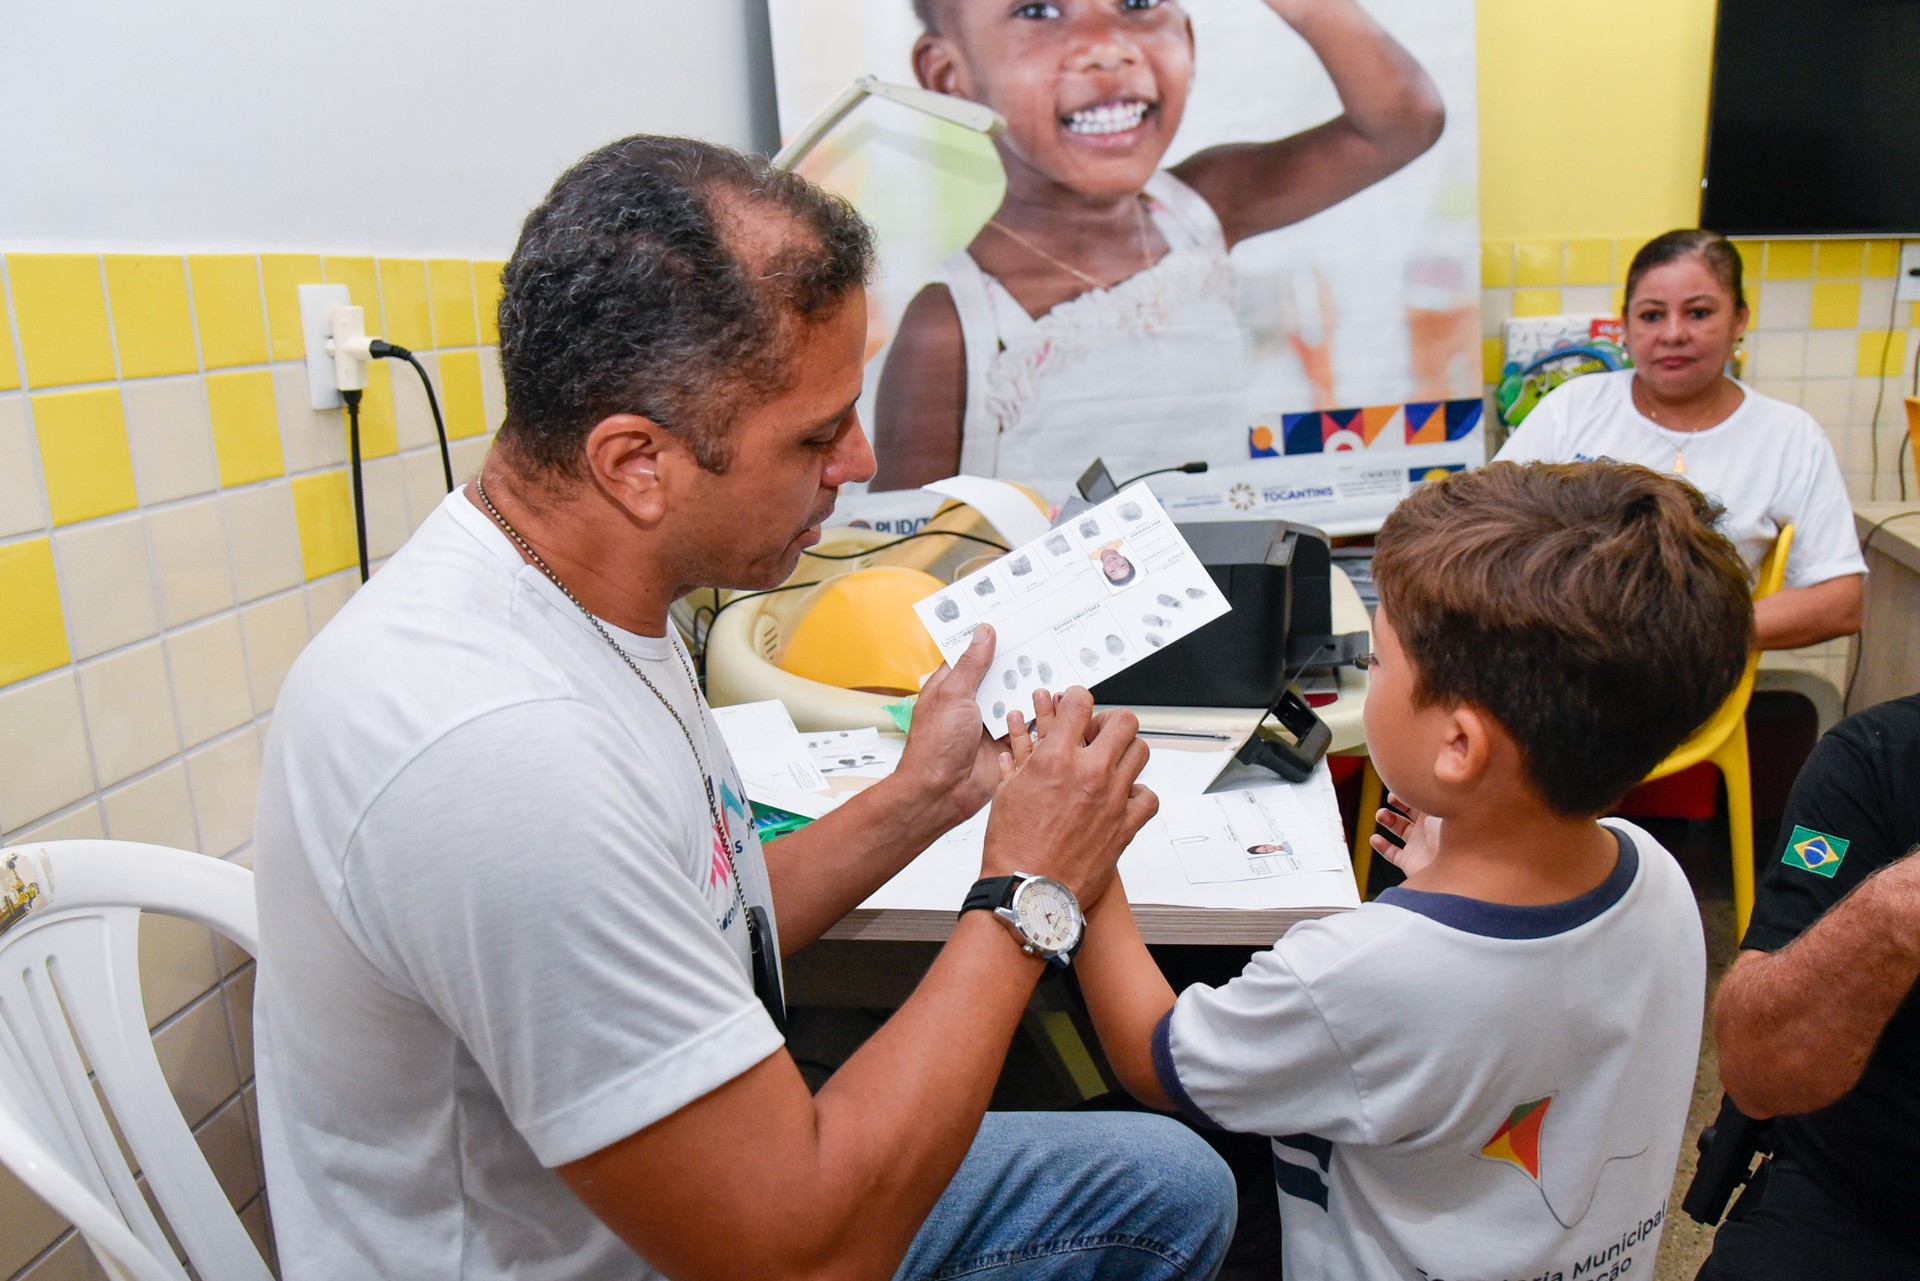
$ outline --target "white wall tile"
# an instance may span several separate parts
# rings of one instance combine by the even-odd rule
[[[357,569],[341,572],[314,580],[307,585],[310,624],[316,635],[339,611],[359,586]]]
[[[149,1027],[156,1027],[213,988],[217,980],[211,930],[185,919],[151,912],[141,915],[138,942],[142,996]]]
[[[447,497],[445,474],[437,448],[403,456],[402,461],[409,530],[416,529]]]
[[[389,361],[399,447],[403,451],[431,444],[437,446],[437,436],[431,412],[418,374],[404,362]],[[437,393],[442,389],[436,354],[430,352],[418,352],[416,357],[432,379]]]
[[[196,1126],[221,1105],[237,1097],[241,1083],[235,1065],[224,994],[218,987],[201,998],[153,1035],[154,1048],[165,1078],[189,1126]]]
[[[220,497],[238,600],[245,602],[298,585],[302,579],[299,543],[289,485],[283,480],[223,492]]]
[[[157,634],[160,629],[143,526],[145,518],[136,516],[76,524],[53,535],[59,578],[66,609],[70,640],[75,659],[85,658]]]
[[[25,398],[19,395],[0,396],[0,537],[43,528],[49,522],[41,486],[38,455],[28,420]],[[11,360],[11,352],[0,352],[0,360]]]
[[[1904,327],[1904,319],[1900,314],[1901,305],[1895,302],[1896,280],[1878,278],[1862,280],[1857,323],[1860,328],[1875,330]]]
[[[504,385],[497,346],[483,346],[479,349],[479,359],[483,404],[487,426],[490,432],[496,432],[504,420],[505,408]]]
[[[157,641],[113,654],[79,668],[79,684],[98,781],[102,787],[117,783],[176,754],[180,748],[163,646]]]
[[[241,620],[246,650],[248,677],[253,707],[264,711],[273,706],[286,673],[309,638],[305,593],[294,591],[242,608]]]
[[[471,481],[477,473],[492,443],[492,436],[474,437],[452,442],[450,453],[456,486],[461,486]]]
[[[75,676],[70,670],[0,689],[0,777],[0,830],[12,831],[91,795],[94,785],[84,732],[84,715]]]
[[[257,743],[252,733],[244,732],[225,737],[187,757],[187,771],[199,827],[199,850],[219,858],[251,840],[260,759]]]
[[[242,1100],[236,1098],[202,1126],[195,1136],[216,1178],[236,1210],[251,1201],[261,1190],[262,1181],[253,1151],[252,1137],[248,1127]]]
[[[1829,431],[1845,425],[1849,420],[1852,378],[1823,378],[1809,377],[1805,382],[1801,404],[1816,421]]]
[[[1805,376],[1810,379],[1827,378],[1850,378],[1855,375],[1857,360],[1857,339],[1855,330],[1814,330],[1808,332],[1805,368]]]
[[[1564,286],[1561,291],[1561,312],[1568,314],[1595,313],[1609,315],[1615,314],[1613,298],[1614,288],[1610,285],[1590,285],[1586,286]]]
[[[163,626],[172,628],[234,605],[234,589],[219,501],[210,497],[152,510],[146,517]]]
[[[1480,305],[1481,333],[1483,337],[1503,337],[1503,322],[1512,317],[1514,304],[1513,289],[1491,288],[1482,290]],[[490,418],[490,424],[497,424],[498,420]]]
[[[57,817],[29,826],[13,835],[14,842],[101,839],[106,835],[99,804],[90,801]]]
[[[295,474],[344,464],[347,459],[347,443],[341,409],[316,410],[311,407],[305,366],[288,364],[274,367],[272,374],[276,410],[281,430],[283,455],[288,473]]]
[[[181,731],[185,744],[190,747],[247,722],[254,714],[239,618],[227,613],[200,625],[170,634],[166,642]]]
[[[1763,395],[1795,405],[1800,404],[1803,396],[1804,382],[1801,378],[1780,379],[1765,377],[1757,377],[1749,381],[1755,390]]]
[[[1805,280],[1762,281],[1756,291],[1757,306],[1754,327],[1761,330],[1807,330],[1811,323],[1812,283]]]
[[[1749,354],[1746,376],[1749,381],[1760,379],[1797,379],[1803,376],[1806,342],[1804,333],[1795,331],[1751,331],[1744,342]]]
[[[220,484],[203,381],[196,377],[134,380],[121,385],[124,411],[140,500],[150,504],[215,491]]]
[[[114,839],[164,845],[187,850],[196,850],[197,840],[184,763],[176,761],[158,771],[105,793],[102,799],[107,834]]]
[[[363,473],[369,559],[378,560],[392,555],[404,541],[409,531],[402,463],[398,456],[390,456],[366,461]]]

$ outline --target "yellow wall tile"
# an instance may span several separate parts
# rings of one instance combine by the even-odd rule
[[[1624,286],[1624,281],[1633,260],[1641,247],[1646,243],[1648,238],[1616,238],[1613,242],[1613,259],[1617,263],[1620,283]]]
[[[1865,242],[1858,240],[1823,240],[1815,244],[1814,275],[1823,278],[1855,279],[1861,277],[1864,260]]]
[[[188,264],[193,286],[194,310],[198,324],[202,359],[207,370],[267,362],[269,357],[257,261],[253,255],[231,254],[189,255]]]
[[[1897,275],[1901,242],[1894,240],[1876,240],[1867,242],[1864,260],[1864,275],[1870,278],[1891,278]]]
[[[478,350],[442,352],[438,359],[443,407],[449,439],[483,435],[488,428],[482,395]]]
[[[1904,371],[1905,337],[1898,331],[1877,330],[1869,330],[1858,333],[1856,375],[1862,377],[1900,376]]]
[[[386,362],[374,362],[367,367],[367,383],[360,411],[361,448],[363,459],[391,455],[398,452],[397,421],[394,406],[392,387],[393,365]],[[401,365],[401,373],[410,378],[417,377],[411,369]],[[343,408],[341,421],[344,434],[347,420]]]
[[[1762,276],[1767,279],[1805,279],[1811,274],[1813,258],[1813,244],[1806,241],[1768,241]]]
[[[365,314],[365,322],[369,332],[377,331],[382,325],[378,275],[374,259],[370,257],[338,256],[329,255],[323,261],[325,283],[344,284],[348,286],[352,303],[362,307]]]
[[[1747,292],[1751,295],[1758,281],[1762,278],[1764,251],[1764,242],[1755,240],[1736,240],[1732,242],[1741,260],[1742,266],[1743,285]]]
[[[0,630],[0,687],[70,663],[71,659],[49,539],[42,537],[0,547],[0,601],[6,601],[7,623]]]
[[[1516,261],[1515,282],[1521,286],[1558,286],[1561,282],[1561,267],[1562,245],[1559,241],[1536,240],[1516,243]]]
[[[1916,328],[1920,328],[1920,302],[1914,302],[1910,304],[1910,326]]]
[[[89,254],[10,254],[6,261],[28,385],[39,387],[106,381],[115,378],[115,362],[98,257]]]
[[[1514,316],[1521,317],[1555,315],[1561,312],[1561,294],[1558,288],[1525,288],[1514,291]]]
[[[309,581],[358,565],[358,556],[349,477],[344,469],[293,478],[290,483],[300,541],[304,577]]]
[[[20,376],[13,343],[11,324],[4,298],[0,298],[0,391],[16,390],[20,387]]]
[[[1854,328],[1858,322],[1861,287],[1858,280],[1838,281],[1827,280],[1814,283],[1812,297],[1811,327],[1817,329],[1839,329]]]
[[[434,345],[431,312],[427,289],[425,264],[422,259],[378,259],[378,271],[385,328],[378,334],[389,341],[416,351],[430,350]],[[370,321],[369,332],[374,332]]]
[[[264,369],[239,373],[210,375],[205,380],[216,456],[222,487],[234,487],[285,474],[285,468],[271,374]]]
[[[114,335],[119,354],[121,377],[130,378],[199,372],[183,260],[173,256],[109,254],[103,260],[112,310]]]
[[[437,259],[427,263],[435,345],[439,348],[475,346],[478,342],[474,305],[473,265],[467,260]]]
[[[476,260],[473,265],[476,306],[482,344],[498,344],[497,316],[501,290],[501,275],[506,263],[496,260]]]
[[[1495,288],[1510,287],[1513,282],[1514,244],[1510,241],[1483,241],[1481,245],[1481,283],[1483,288]]]
[[[120,395],[117,388],[39,394],[32,397],[32,410],[53,523],[62,525],[133,508],[138,502]]]
[[[1611,258],[1611,242],[1605,239],[1577,239],[1568,241],[1565,246],[1564,282],[1569,285],[1602,285],[1612,283]]]
[[[263,254],[260,258],[272,359],[276,361],[304,359],[305,351],[298,297],[298,285],[324,283],[319,255],[293,254]]]
[[[1502,379],[1504,368],[1504,345],[1499,337],[1484,337],[1482,341],[1483,371],[1483,382],[1490,384],[1498,383]]]

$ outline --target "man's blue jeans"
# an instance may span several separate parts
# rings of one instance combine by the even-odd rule
[[[922,1226],[896,1276],[896,1281],[1029,1281],[1092,1281],[1109,1278],[1131,1281],[1214,1277],[1224,1258],[1237,1216],[1235,1185],[1227,1165],[1189,1129],[1163,1116],[1120,1112],[988,1113],[964,1162]]]

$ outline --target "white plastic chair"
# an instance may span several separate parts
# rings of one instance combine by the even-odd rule
[[[0,850],[0,1162],[80,1229],[111,1275],[146,1281],[184,1281],[186,1275],[134,1179],[138,1168],[201,1281],[270,1281],[270,1273],[209,1167],[169,1090],[153,1049],[140,992],[137,933],[143,909],[189,919],[219,932],[250,952],[257,952],[257,918],[250,871],[213,858],[158,846],[88,839],[25,845]],[[95,1089],[96,1082],[136,1164],[123,1155]]]

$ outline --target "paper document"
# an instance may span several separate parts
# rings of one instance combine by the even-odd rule
[[[1031,541],[1044,535],[1048,526],[1047,517],[1024,492],[1006,481],[972,475],[958,475],[922,486],[924,490],[964,503],[972,507],[1001,534],[1008,544],[1015,545]]]
[[[991,623],[996,632],[996,653],[977,697],[984,723],[995,738],[1004,734],[1009,709],[1032,715],[1034,691],[1095,684],[1230,611],[1227,601],[1146,485],[1136,484],[914,606],[942,654],[950,663],[960,657],[979,622]]]

